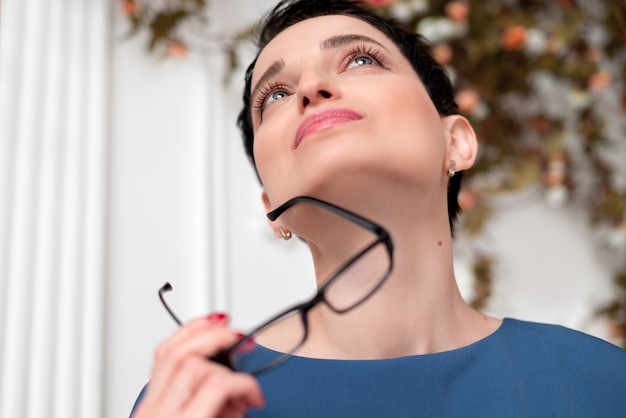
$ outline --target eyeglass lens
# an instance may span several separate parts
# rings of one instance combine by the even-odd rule
[[[307,237],[311,240],[331,240],[332,246],[336,253],[325,257],[335,262],[326,266],[323,273],[327,278],[321,285],[317,294],[308,301],[285,311],[252,331],[240,341],[219,356],[222,362],[229,362],[233,369],[254,374],[260,374],[280,364],[292,355],[298,355],[308,338],[310,321],[314,319],[308,314],[311,309],[328,309],[336,314],[343,314],[367,300],[383,283],[391,270],[391,244],[387,235],[382,236],[373,229],[368,229],[350,220],[340,211],[331,211],[316,201],[303,200],[297,203],[287,209],[280,217],[287,225],[298,216],[298,224],[303,228],[293,232]]]

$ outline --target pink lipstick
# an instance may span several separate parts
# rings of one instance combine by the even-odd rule
[[[343,123],[362,119],[363,116],[349,109],[341,108],[337,108],[335,109],[329,109],[314,114],[306,118],[297,130],[294,142],[294,149],[296,149],[305,137],[313,133],[332,126]]]

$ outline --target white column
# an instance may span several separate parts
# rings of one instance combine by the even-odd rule
[[[102,415],[104,308],[107,141],[108,100],[107,95],[111,3],[105,0],[5,0],[0,15],[0,175],[0,394],[0,417],[97,417]]]
[[[211,132],[211,138],[208,142],[208,148],[206,165],[209,169],[208,176],[209,181],[207,190],[209,205],[210,232],[208,246],[210,257],[210,264],[211,286],[209,290],[210,306],[213,310],[230,311],[231,305],[230,271],[229,266],[230,259],[229,248],[229,234],[232,209],[229,204],[227,166],[229,162],[227,142],[228,132],[233,129],[234,119],[227,111],[224,105],[224,87],[218,83],[224,83],[215,76],[210,86],[213,100],[209,103],[209,109]],[[223,74],[223,60],[213,59],[211,63],[218,74]]]

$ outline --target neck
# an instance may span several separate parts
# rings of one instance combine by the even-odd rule
[[[339,315],[324,306],[311,312],[311,328],[310,340],[300,354],[305,356],[344,359],[359,358],[363,359],[386,358],[446,351],[465,346],[485,337],[497,329],[500,322],[475,311],[464,302],[457,287],[452,266],[452,244],[447,222],[428,222],[408,228],[406,220],[395,216],[393,221],[385,224],[393,238],[395,250],[394,257],[394,270],[381,289],[363,304],[348,313]],[[447,225],[437,231],[437,225]]]

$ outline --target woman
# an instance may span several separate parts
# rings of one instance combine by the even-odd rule
[[[260,33],[259,54],[248,70],[239,124],[249,156],[264,187],[263,202],[270,215],[270,223],[278,238],[298,235],[311,248],[318,287],[325,292],[328,281],[347,285],[326,299],[351,297],[372,276],[367,293],[344,313],[330,302],[320,302],[303,314],[309,332],[286,363],[280,354],[295,348],[284,341],[297,333],[301,318],[295,315],[266,333],[255,333],[256,347],[245,338],[235,351],[245,354],[249,349],[266,364],[265,356],[281,358],[269,372],[255,376],[223,366],[221,362],[241,371],[232,356],[215,355],[240,340],[242,336],[228,328],[228,317],[220,312],[187,323],[157,349],[152,377],[135,411],[135,417],[182,416],[314,416],[626,416],[626,352],[612,345],[566,328],[489,317],[470,308],[460,296],[453,273],[451,235],[458,207],[456,200],[462,170],[471,168],[477,153],[476,137],[467,120],[458,114],[450,81],[428,53],[428,46],[417,36],[405,33],[356,2],[336,0],[310,1],[283,1],[267,16]],[[379,244],[387,231],[393,239],[393,271],[381,251],[369,258],[369,249],[345,270],[337,269],[368,243],[371,231],[377,231]],[[348,214],[305,198],[286,209],[282,204],[297,196],[309,196],[349,210]]]

